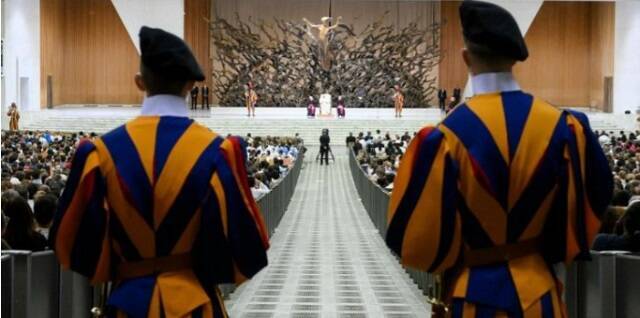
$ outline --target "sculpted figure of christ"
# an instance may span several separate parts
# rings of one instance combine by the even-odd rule
[[[340,24],[342,17],[337,17],[335,25],[329,25],[329,22],[333,19],[330,17],[321,17],[321,24],[312,24],[308,19],[304,18],[303,19],[307,26],[307,32],[310,37],[317,43],[318,47],[318,59],[323,69],[326,71],[330,70],[332,55],[328,48],[329,46],[329,38],[331,30],[337,28]],[[318,29],[317,36],[313,34],[312,29]]]

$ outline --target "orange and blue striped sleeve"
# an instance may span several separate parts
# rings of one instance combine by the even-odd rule
[[[234,283],[239,284],[256,274],[267,265],[267,258],[266,251],[269,245],[267,231],[259,207],[253,198],[248,184],[246,166],[246,152],[243,139],[231,137],[224,140],[220,146],[221,153],[216,162],[216,170],[211,179],[210,183],[214,195],[210,196],[217,202],[204,203],[202,227],[205,228],[213,225],[216,229],[217,236],[206,240],[217,250],[216,255],[210,250],[204,253],[209,260],[205,264],[214,264],[220,268],[215,271],[208,269],[208,273],[215,272],[215,277],[208,278],[214,283]],[[210,213],[211,206],[218,210],[214,213]]]
[[[242,200],[237,205],[243,205],[250,214],[256,224],[256,228],[265,249],[269,247],[268,235],[267,230],[258,205],[254,199],[248,183],[246,142],[240,137],[233,136],[228,138],[222,145],[223,153],[227,162],[231,168],[237,187],[238,195]]]
[[[613,189],[613,178],[608,162],[598,141],[589,124],[588,118],[583,113],[572,111],[567,114],[568,137],[565,158],[568,162],[567,185],[567,202],[566,243],[565,262],[569,262],[575,259],[585,259],[589,257],[590,246],[600,227],[600,219],[611,200]]]
[[[99,167],[99,157],[94,144],[86,139],[79,143],[72,163],[71,170],[52,225],[50,237],[50,245],[55,251],[59,261],[64,268],[72,270],[90,278],[93,283],[108,281],[110,268],[110,242],[108,236],[109,215],[105,205],[106,185]]]
[[[441,272],[454,265],[460,251],[461,243],[461,220],[456,208],[457,184],[457,168],[449,153],[449,149],[444,135],[438,128],[426,127],[421,130],[411,142],[403,157],[394,182],[394,188],[388,209],[388,226],[386,242],[393,252],[400,256],[401,262],[405,265],[422,271]]]

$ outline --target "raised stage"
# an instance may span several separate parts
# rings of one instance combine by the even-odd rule
[[[321,116],[311,120],[306,117],[306,108],[256,108],[256,117],[247,117],[245,107],[217,107],[207,111],[192,111],[191,115],[195,120],[221,134],[235,134],[243,136],[250,132],[252,135],[293,136],[298,132],[307,144],[317,144],[322,128],[329,128],[333,143],[342,143],[349,132],[357,132],[377,129],[394,134],[401,134],[407,131],[412,132],[427,124],[437,123],[441,118],[440,111],[436,109],[406,109],[402,118],[394,118],[394,109],[378,109],[374,108],[352,109],[347,109],[347,118],[339,119],[333,116],[329,117]],[[86,107],[78,108],[64,107],[55,109],[23,114],[21,121],[21,129],[64,131],[78,131],[103,133],[120,125],[139,114],[139,108],[125,107]]]
[[[374,131],[379,128],[383,133],[400,134],[417,131],[422,126],[439,122],[442,118],[441,112],[436,108],[418,109],[404,109],[402,118],[395,118],[393,108],[348,108],[345,119],[339,119],[333,116],[310,119],[306,118],[306,108],[256,108],[256,117],[247,117],[245,107],[215,107],[208,111],[191,111],[191,117],[220,134],[234,134],[243,136],[249,133],[255,136],[292,136],[297,132],[309,144],[318,144],[318,138],[323,128],[329,128],[333,144],[343,143],[349,132],[356,134],[361,131]],[[136,107],[118,107],[101,106],[97,107],[63,107],[33,112],[23,112],[20,122],[21,129],[61,131],[78,131],[103,133],[120,125],[139,114],[140,109]],[[636,115],[616,115],[591,112],[588,113],[593,129],[620,130],[637,130]]]

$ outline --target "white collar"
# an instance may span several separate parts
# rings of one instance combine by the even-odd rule
[[[188,113],[185,98],[178,96],[161,94],[145,98],[142,105],[141,116],[163,116],[184,117],[188,117]]]
[[[473,94],[476,95],[500,92],[509,91],[517,91],[521,89],[511,72],[499,72],[497,73],[483,73],[472,76],[471,81]]]

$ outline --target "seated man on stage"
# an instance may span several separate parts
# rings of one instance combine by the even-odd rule
[[[343,97],[340,95],[339,97],[338,95],[337,108],[337,112],[338,118],[344,118],[345,116],[346,111],[345,110],[345,105]]]
[[[309,118],[313,118],[315,117],[317,105],[313,97],[314,96],[309,96],[309,99],[307,109],[307,117]]]

